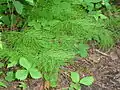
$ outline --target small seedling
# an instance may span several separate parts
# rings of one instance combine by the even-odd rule
[[[25,80],[30,73],[30,76],[35,79],[41,78],[42,76],[40,72],[34,67],[32,67],[32,65],[26,58],[22,57],[21,57],[19,61],[19,64],[23,67],[25,68],[21,70],[17,70],[16,74],[15,75],[16,78],[20,80]]]
[[[95,81],[94,80],[93,76],[87,76],[81,79],[80,78],[79,74],[76,72],[71,72],[71,76],[72,82],[69,88],[69,90],[75,90],[73,89],[77,90],[81,90],[81,84],[88,86],[93,85],[91,84]]]

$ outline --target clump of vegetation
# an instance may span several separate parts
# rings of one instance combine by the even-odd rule
[[[32,63],[34,67],[42,73],[44,78],[49,81],[50,81],[52,86],[55,87],[57,82],[57,78],[60,67],[64,65],[72,60],[76,54],[80,54],[80,56],[85,57],[87,56],[87,52],[88,48],[84,43],[86,43],[89,41],[94,40],[99,47],[103,48],[103,49],[112,47],[114,45],[114,41],[113,37],[114,31],[109,30],[107,24],[108,26],[109,19],[108,22],[107,22],[101,19],[97,19],[97,21],[92,18],[88,14],[84,8],[84,7],[72,0],[65,0],[67,1],[59,0],[40,0],[28,2],[28,0],[24,2],[19,1],[11,2],[11,0],[6,4],[9,4],[14,7],[12,10],[16,12],[18,14],[14,14],[22,19],[23,24],[19,27],[23,29],[22,30],[16,31],[7,31],[2,32],[2,34],[0,44],[0,58],[2,63],[2,59],[7,59],[7,64],[8,68],[19,65],[19,59],[23,57],[28,60],[28,62]],[[17,78],[22,80],[26,78],[29,72],[27,71],[29,71],[25,66],[27,72],[26,77],[22,78],[17,75]],[[10,19],[10,23],[8,25],[11,25],[13,19],[10,18],[13,16],[13,13],[10,17],[9,15],[7,20]],[[8,24],[4,23],[7,22],[6,19],[0,21],[6,25]],[[9,9],[11,10],[11,8],[6,8]],[[6,10],[5,8],[3,11]],[[99,1],[98,4],[100,4]],[[20,6],[20,8],[17,7]],[[26,20],[26,22],[23,21]]]
[[[94,81],[94,77],[92,76],[87,76],[80,79],[79,73],[75,72],[71,72],[71,76],[72,82],[69,88],[69,90],[75,90],[73,89],[77,90],[81,90],[81,84],[84,85],[88,86],[92,85]]]

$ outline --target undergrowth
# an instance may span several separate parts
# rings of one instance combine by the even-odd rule
[[[44,76],[45,79],[50,81],[54,87],[58,79],[54,77],[56,76],[57,78],[58,72],[60,67],[64,65],[68,62],[77,54],[75,51],[75,46],[80,44],[78,43],[86,43],[91,40],[92,40],[96,41],[97,45],[102,48],[104,49],[112,47],[114,44],[113,35],[113,31],[109,30],[108,31],[107,25],[104,20],[95,21],[94,18],[90,17],[85,10],[80,6],[75,4],[71,4],[74,2],[71,0],[65,0],[67,1],[59,0],[45,0],[47,1],[41,0],[43,1],[39,1],[37,5],[32,9],[32,13],[29,14],[28,19],[28,26],[29,26],[27,30],[21,30],[20,32],[12,31],[6,32],[2,32],[2,39],[3,49],[0,49],[0,57],[1,59],[6,58],[8,59],[8,63],[13,63],[13,65],[16,65],[21,56],[22,57],[23,57],[30,61],[34,65],[41,71]]]

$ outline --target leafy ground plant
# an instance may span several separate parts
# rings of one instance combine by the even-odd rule
[[[19,32],[12,31],[8,32],[2,32],[2,39],[0,42],[0,58],[4,60],[4,58],[7,58],[8,62],[10,62],[10,64],[8,64],[8,68],[11,67],[15,66],[19,62],[20,67],[17,67],[20,69],[14,73],[16,78],[19,80],[23,80],[30,76],[33,78],[40,77],[41,77],[41,73],[39,76],[37,69],[39,69],[45,79],[45,80],[50,81],[50,85],[55,86],[56,86],[58,73],[61,66],[66,65],[67,62],[71,62],[69,61],[74,57],[76,53],[74,49],[74,45],[82,42],[86,44],[89,40],[93,40],[97,42],[97,45],[101,45],[99,46],[103,48],[108,48],[114,45],[114,42],[112,37],[112,33],[108,30],[103,22],[97,22],[92,18],[87,15],[88,13],[81,6],[71,4],[71,0],[65,0],[67,1],[59,0],[34,0],[38,2],[36,3],[35,8],[33,0],[32,0],[24,0],[26,1],[31,5],[30,7],[33,5],[32,11],[26,4],[25,5],[23,0],[15,0],[14,4],[11,0],[9,2],[14,8],[16,12],[19,17],[25,18],[24,15],[26,15],[30,18],[23,23],[27,23],[29,24],[24,27],[29,27],[28,29],[24,28],[24,30]],[[76,49],[77,53],[78,54],[82,57],[84,57],[88,56],[87,49],[88,51],[89,47],[82,44],[78,45],[77,45]],[[27,12],[23,13],[26,7],[33,13],[29,12],[29,16]],[[7,73],[7,75],[6,80],[10,79],[12,75]],[[34,63],[37,67],[38,68],[33,67],[31,63]],[[89,0],[85,0],[83,1],[88,1],[89,3]],[[6,18],[10,19],[12,18],[8,17]],[[21,57],[25,57],[26,58],[21,58]]]
[[[20,80],[25,80],[30,73],[30,75],[31,77],[35,79],[41,78],[42,76],[40,72],[34,67],[32,67],[32,64],[28,62],[28,60],[22,57],[21,57],[19,61],[19,64],[23,67],[25,68],[21,70],[17,70],[16,74],[15,75],[16,78]]]
[[[93,76],[89,76],[83,77],[81,80],[79,74],[76,72],[71,72],[71,76],[72,82],[69,88],[69,90],[75,90],[73,89],[77,90],[81,90],[81,84],[88,86],[92,85],[92,84],[94,81],[94,77]]]
[[[5,78],[5,80],[10,82],[15,80],[15,73],[12,71],[8,72],[7,73],[7,74]]]
[[[107,19],[107,18],[102,12],[103,7],[104,8],[108,10],[111,10],[112,6],[111,8],[110,0],[80,0],[80,5],[81,5],[87,10],[88,10],[89,13],[98,21],[99,18],[103,19]]]
[[[87,44],[83,44],[81,43],[77,45],[75,45],[76,49],[75,49],[77,54],[78,54],[82,57],[84,58],[88,56],[88,52],[89,46]]]

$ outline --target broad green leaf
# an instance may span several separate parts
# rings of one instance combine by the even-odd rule
[[[16,78],[20,80],[25,80],[27,78],[28,72],[27,70],[17,70],[16,74],[15,75]]]
[[[92,76],[89,76],[82,78],[80,81],[81,84],[88,86],[92,85],[92,84],[94,81],[94,77]]]
[[[94,8],[94,4],[93,3],[89,3],[88,8],[89,11],[92,11]]]
[[[16,80],[15,79],[15,74],[11,71],[12,72],[7,72],[7,77],[6,75],[5,80],[10,81]]]
[[[4,65],[4,64],[0,62],[0,67],[1,69]]]
[[[32,78],[37,79],[42,77],[41,73],[36,69],[35,68],[31,68],[29,71],[30,74]]]
[[[73,82],[78,83],[80,79],[79,74],[76,72],[71,72],[71,78]]]
[[[22,57],[21,57],[19,61],[19,64],[28,70],[30,67],[31,69],[31,64],[30,63],[26,58]]]
[[[10,24],[10,20],[8,16],[2,16],[1,20],[5,23],[3,24],[5,24],[9,26]]]
[[[18,1],[13,1],[13,4],[18,14],[22,14],[23,8],[23,4]]]
[[[79,53],[77,54],[81,54],[79,55],[84,58],[88,56],[88,54],[87,50],[81,50],[77,52]]]
[[[7,85],[5,83],[1,82],[0,83],[0,87],[4,87],[7,88]]]
[[[107,9],[111,9],[112,8],[110,4],[111,3],[106,2],[105,5]]]
[[[78,55],[79,53],[81,57],[87,57],[88,56],[88,52],[87,51],[89,48],[89,46],[85,44],[79,44],[79,45],[78,49],[79,47]]]
[[[34,0],[26,0],[30,5],[34,5]]]
[[[57,77],[57,74],[52,74],[50,76],[47,77],[50,78],[48,79],[50,82],[51,87],[54,87],[55,88],[57,86],[57,78],[59,78]],[[50,80],[49,79],[50,79]]]

